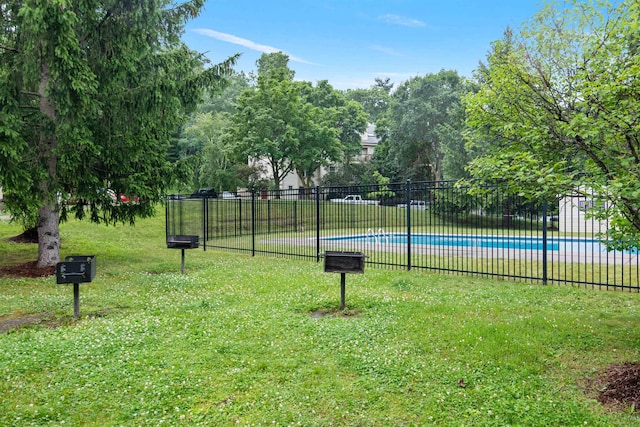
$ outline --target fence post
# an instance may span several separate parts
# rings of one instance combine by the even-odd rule
[[[238,230],[239,236],[242,236],[242,210],[243,200],[241,199],[239,199],[238,208]],[[252,194],[252,200],[253,198],[253,192]]]
[[[170,220],[172,224],[173,222],[173,214],[170,219],[170,207],[169,209],[170,203],[171,203],[169,198],[166,198],[165,201],[165,241],[168,237],[170,232]]]
[[[180,200],[179,207],[179,233],[176,234],[185,234],[183,230],[184,212],[183,203],[184,205],[183,200]]]
[[[547,267],[548,269],[547,252],[547,201],[544,201],[542,206],[543,224],[543,249],[542,253],[543,259],[543,278],[542,276],[543,281],[543,285],[547,285],[548,278]]]
[[[407,270],[411,270],[412,265],[411,264],[411,180],[407,178],[406,185],[406,194],[407,228]]]
[[[255,189],[252,189],[251,198],[251,225],[252,247],[252,256],[255,256],[255,238],[256,230],[255,211],[256,213],[255,206]]]
[[[203,251],[206,251],[206,246],[208,235],[207,236],[208,224],[208,198],[206,197],[203,200]]]
[[[316,255],[316,261],[319,262],[320,260],[320,187],[316,186],[315,204],[316,206],[316,250],[317,248]]]

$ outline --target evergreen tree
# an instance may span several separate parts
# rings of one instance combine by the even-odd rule
[[[63,0],[12,0],[0,5],[0,182],[4,188],[7,208],[27,224],[37,226],[39,242],[38,266],[51,266],[60,260],[59,221],[65,219],[69,208],[79,219],[88,215],[92,221],[110,223],[134,221],[136,217],[153,215],[153,207],[169,184],[172,173],[166,156],[171,137],[198,102],[203,89],[218,86],[235,61],[235,56],[221,64],[204,69],[202,56],[186,47],[180,39],[185,21],[198,15],[203,5],[203,0],[193,0],[179,4],[166,0],[138,2],[115,0],[90,0],[79,2]],[[121,203],[112,200],[112,194],[139,197],[139,203]]]

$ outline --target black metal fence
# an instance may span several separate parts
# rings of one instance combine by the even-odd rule
[[[317,187],[309,189],[245,192],[232,199],[193,198],[177,195],[168,197],[166,208],[166,236],[190,234],[199,236],[204,250],[211,248],[257,254],[317,260],[325,250],[361,251],[368,255],[367,262],[370,266],[404,269],[420,269],[544,283],[567,283],[597,288],[640,291],[640,276],[637,251],[608,251],[600,240],[608,225],[585,214],[590,202],[587,198],[569,197],[542,204],[527,203],[518,197],[505,195],[495,188],[488,187],[479,195],[469,195],[467,189],[457,187],[451,182],[408,182],[379,186]]]

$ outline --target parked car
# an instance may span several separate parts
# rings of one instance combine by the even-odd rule
[[[237,196],[231,192],[225,191],[223,191],[221,198],[224,199],[237,199]]]
[[[367,200],[363,199],[360,195],[348,195],[341,199],[330,199],[330,202],[338,203],[357,204],[380,205],[380,201],[376,200]]]
[[[181,200],[186,199],[186,196],[182,194],[169,194],[168,196],[167,194],[167,199],[172,200]]]
[[[139,197],[137,196],[131,196],[131,197],[121,193],[117,194],[112,190],[107,188],[106,192],[111,199],[112,203],[112,204],[127,203],[139,203]]]
[[[193,198],[217,198],[218,196],[216,191],[212,188],[200,188],[193,192],[190,197]]]
[[[410,203],[410,208],[413,209],[425,210],[426,208],[426,202],[421,200],[411,200]],[[398,204],[397,207],[400,208],[407,208],[407,203],[402,203],[404,204]]]
[[[124,194],[119,194],[119,201],[122,203],[139,203],[139,197],[137,196],[131,196],[131,197]]]

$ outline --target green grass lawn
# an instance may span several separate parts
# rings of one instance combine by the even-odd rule
[[[556,286],[530,285],[466,277],[373,269],[347,277],[347,311],[338,314],[340,275],[323,273],[321,263],[197,250],[186,251],[186,275],[180,274],[180,251],[165,249],[163,216],[128,226],[100,226],[72,221],[62,225],[62,255],[97,255],[97,276],[92,283],[81,285],[81,320],[73,320],[73,287],[55,284],[55,278],[29,279],[0,278],[0,321],[28,315],[42,315],[42,323],[0,334],[0,426],[84,425],[327,426],[447,426],[524,425],[529,426],[640,425],[640,419],[630,411],[614,412],[600,405],[588,383],[609,364],[640,360],[640,295]],[[6,242],[5,238],[21,232],[16,226],[0,220],[0,265],[35,259],[36,246]]]

